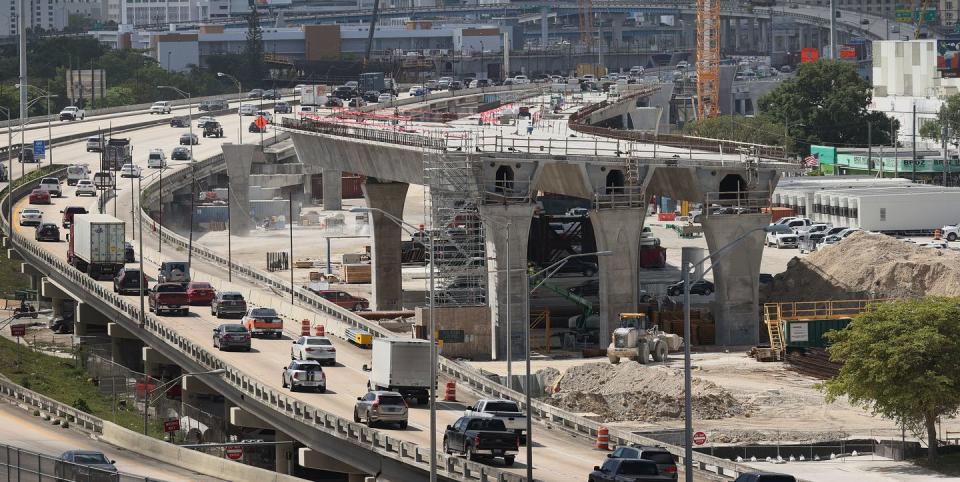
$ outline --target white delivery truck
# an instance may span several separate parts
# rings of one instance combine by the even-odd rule
[[[68,237],[68,262],[79,270],[86,273],[93,278],[108,280],[112,279],[125,263],[125,222],[107,214],[76,214],[73,220]]]
[[[426,404],[429,400],[429,391],[431,382],[430,363],[430,342],[426,340],[401,338],[381,338],[373,338],[372,349],[372,364],[368,386],[372,390],[385,390],[399,392],[406,398],[415,398],[419,404]]]
[[[75,164],[67,167],[67,185],[70,186],[76,185],[79,180],[84,180],[89,179],[90,170],[88,166],[84,164]]]
[[[301,95],[301,106],[313,106],[322,107],[327,103],[326,86],[324,85],[307,85],[303,87]]]

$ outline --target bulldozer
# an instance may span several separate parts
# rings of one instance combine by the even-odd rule
[[[611,364],[618,364],[621,358],[631,359],[646,365],[652,357],[654,362],[662,362],[667,360],[669,351],[676,351],[681,345],[682,339],[676,335],[666,333],[660,330],[656,324],[647,329],[648,321],[645,313],[620,313],[620,327],[614,330],[612,340],[607,349],[607,354]]]

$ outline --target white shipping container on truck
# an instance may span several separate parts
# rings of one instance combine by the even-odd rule
[[[95,278],[112,277],[124,264],[125,223],[109,214],[89,214],[75,215],[71,229],[71,237],[69,241],[68,255],[73,265]]]
[[[902,232],[932,231],[945,225],[957,222],[958,216],[956,206],[960,205],[960,189],[935,186],[910,185],[902,187],[889,187],[826,191],[816,193],[814,197],[815,210],[821,211],[810,217],[817,222],[829,222],[836,226],[845,226],[869,231],[895,233]]]
[[[318,106],[323,107],[327,101],[326,90],[326,85],[306,85],[301,92],[301,105]]]
[[[428,403],[430,380],[430,342],[426,340],[401,338],[373,338],[372,353],[372,365],[369,384],[372,390],[387,390],[400,392],[407,398],[416,398],[420,404]]]

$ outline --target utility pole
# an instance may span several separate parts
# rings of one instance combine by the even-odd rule
[[[290,253],[289,266],[290,272],[291,294],[291,306],[294,302],[295,293],[294,276],[293,241],[293,192],[290,190],[289,197],[289,217],[288,222],[289,226],[290,248]]]
[[[894,176],[895,178],[899,177],[899,161],[898,157],[899,153],[898,139],[898,135],[897,130],[895,126],[895,120],[891,117],[890,124],[890,131],[892,135],[894,150]]]
[[[948,155],[948,138],[950,129],[946,118],[944,106],[941,106],[940,112],[941,126],[942,154],[942,171],[943,169],[942,180],[943,186],[946,187],[948,179],[947,170],[949,162]]]
[[[829,22],[830,32],[829,37],[830,43],[830,47],[829,58],[832,60],[836,60],[836,50],[835,46],[836,40],[836,15],[835,0],[830,0],[829,4],[830,14]]]
[[[917,127],[916,106],[915,102],[912,109],[912,172],[911,181],[914,182],[916,181],[916,134]]]
[[[27,7],[27,0],[19,0],[18,20],[19,58],[19,95],[20,103],[19,107],[21,144],[21,152],[23,148],[24,138],[24,124],[27,117],[27,90],[28,86],[27,69],[27,51],[26,47],[27,39],[26,35],[27,27],[27,17],[30,13]],[[23,162],[21,166],[23,170]],[[12,172],[8,174],[12,176]]]
[[[870,176],[871,174],[873,161],[872,156],[872,122],[867,120],[868,133],[867,131],[868,143],[868,147],[867,170],[867,175]]]

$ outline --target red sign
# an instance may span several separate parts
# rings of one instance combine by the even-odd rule
[[[26,325],[24,324],[11,325],[11,336],[18,337],[24,337],[26,333]]]
[[[234,460],[238,460],[242,457],[243,453],[243,449],[239,446],[230,446],[225,449],[226,455],[228,459]]]
[[[706,443],[707,439],[707,437],[705,433],[701,431],[697,431],[693,436],[693,440],[694,444],[698,445],[702,445]]]
[[[819,59],[819,50],[816,48],[803,48],[800,53],[800,57],[801,63],[814,62]]]
[[[857,59],[857,52],[855,47],[845,46],[839,49],[839,58],[844,59]]]
[[[254,122],[256,126],[260,129],[264,129],[267,124],[267,123],[263,116],[258,116],[256,120]]]
[[[170,419],[172,420],[167,420],[163,422],[164,428],[164,432],[167,433],[175,432],[180,430],[180,423],[179,419]]]

